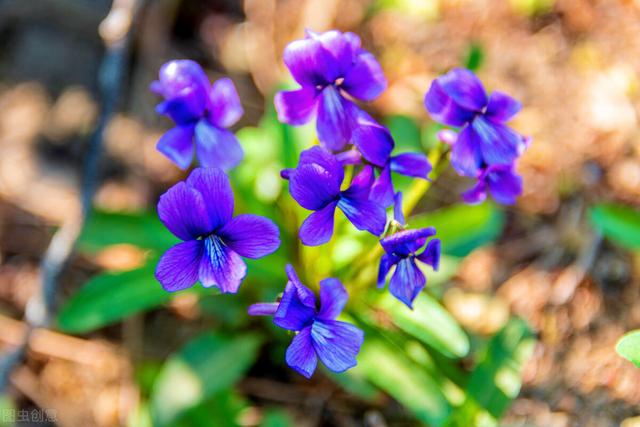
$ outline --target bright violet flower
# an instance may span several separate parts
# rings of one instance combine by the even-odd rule
[[[381,205],[369,200],[369,196],[373,179],[373,171],[371,166],[365,166],[362,170],[353,180],[349,189],[341,191],[341,186],[344,179],[343,165],[329,152],[319,146],[315,146],[301,153],[298,166],[294,169],[284,170],[281,174],[284,178],[289,180],[289,188],[291,195],[303,208],[314,211],[302,224],[299,233],[300,238],[304,245],[315,246],[323,244],[330,240],[334,230],[334,214],[336,207],[342,211],[356,228],[368,231],[375,235],[380,235],[384,230],[386,222],[386,211]]]
[[[235,135],[227,129],[238,121],[243,111],[236,89],[232,81],[227,78],[218,79],[212,86],[200,65],[190,60],[174,60],[162,65],[159,74],[159,80],[152,83],[151,90],[166,99],[155,108],[159,114],[168,115],[177,125],[163,135],[157,145],[157,149],[183,170],[188,168],[193,159],[195,138],[195,151],[201,166],[218,168],[228,170],[236,166],[243,159],[243,151]]]
[[[381,258],[378,277],[378,288],[384,287],[388,273],[392,267],[397,266],[391,278],[389,286],[390,292],[398,299],[411,308],[413,301],[426,284],[426,279],[423,273],[416,264],[416,260],[431,266],[436,271],[438,271],[440,255],[440,239],[432,239],[427,243],[428,238],[436,234],[436,230],[432,227],[427,228],[401,231],[385,238],[380,241],[385,253]],[[427,244],[423,252],[417,253],[426,243]]]
[[[280,303],[261,303],[250,306],[248,310],[250,315],[274,315],[273,323],[282,328],[297,332],[286,352],[286,364],[308,379],[312,376],[317,366],[317,358],[321,360],[327,368],[334,372],[342,372],[357,365],[356,357],[364,340],[364,332],[350,323],[335,320],[342,311],[348,299],[348,293],[340,281],[334,278],[328,278],[320,281],[320,309],[317,308],[316,299],[312,291],[300,282],[292,266],[287,264],[286,271],[289,279]]]
[[[353,131],[352,142],[366,161],[375,166],[379,171],[379,176],[372,186],[370,199],[388,209],[394,202],[394,190],[391,173],[392,171],[406,176],[427,179],[432,167],[426,156],[420,153],[402,153],[395,156],[390,156],[395,144],[388,129],[378,123],[365,112],[360,112],[358,119],[358,127]]]
[[[509,165],[524,151],[525,139],[505,124],[521,110],[521,104],[509,96],[497,91],[492,92],[488,98],[482,83],[472,71],[456,68],[434,80],[425,96],[425,107],[433,119],[448,126],[463,127],[452,148],[451,163],[458,173],[471,177],[476,177],[482,168],[488,165]],[[446,135],[449,142],[451,135]]]
[[[514,204],[517,198],[523,191],[522,179],[515,171],[515,164],[509,165],[498,165],[490,166],[482,170],[479,174],[476,185],[462,194],[463,200],[469,204],[475,204],[483,202],[487,197],[487,193],[490,192],[494,200],[500,204],[509,205]]]
[[[334,151],[341,150],[350,140],[353,129],[357,126],[356,121],[360,109],[344,95],[363,101],[370,101],[378,97],[386,87],[386,82],[380,65],[371,53],[361,48],[361,39],[351,32],[344,33],[334,30],[319,34],[308,31],[304,39],[291,42],[285,49],[283,57],[285,64],[301,88],[293,91],[283,91],[276,94],[274,101],[279,120],[292,125],[300,125],[306,123],[316,114],[316,126],[319,140],[328,149]]]
[[[274,252],[280,245],[278,228],[271,220],[255,215],[245,214],[232,217],[234,206],[234,198],[229,181],[225,173],[218,169],[208,168],[195,168],[185,182],[179,182],[162,195],[158,204],[158,213],[161,221],[172,233],[183,241],[169,249],[160,259],[155,272],[156,277],[164,289],[171,292],[189,288],[199,280],[204,287],[216,286],[222,293],[236,293],[246,273],[246,266],[241,257],[260,258]]]

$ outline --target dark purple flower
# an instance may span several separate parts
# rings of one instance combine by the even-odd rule
[[[356,126],[356,121],[359,109],[345,94],[362,101],[370,101],[378,97],[387,86],[381,67],[373,55],[362,48],[360,38],[351,32],[344,33],[334,30],[319,34],[308,31],[304,39],[291,42],[284,50],[284,62],[301,88],[293,91],[283,91],[276,94],[274,101],[280,121],[293,125],[299,125],[307,122],[316,114],[316,126],[319,140],[327,148],[333,151],[341,150],[350,140],[352,131]]]
[[[425,107],[434,120],[449,126],[463,127],[452,149],[450,161],[458,173],[475,178],[480,170],[488,165],[509,165],[524,151],[524,138],[505,124],[519,112],[522,104],[507,95],[496,91],[487,96],[481,81],[470,70],[456,68],[434,80],[425,96]]]
[[[243,158],[243,151],[235,135],[227,129],[238,121],[244,112],[233,82],[227,78],[218,79],[212,86],[200,65],[190,60],[174,60],[162,65],[159,74],[159,80],[152,83],[151,90],[157,94],[163,96],[166,100],[157,106],[156,111],[173,119],[177,125],[163,135],[157,145],[157,149],[182,169],[187,169],[193,160],[195,139],[195,151],[201,166],[219,168],[225,170],[235,167]]]
[[[431,266],[436,272],[439,266],[440,252],[440,239],[432,239],[427,243],[427,239],[436,234],[436,230],[432,227],[427,228],[401,231],[385,238],[380,241],[385,253],[381,258],[378,277],[378,288],[384,287],[389,270],[395,265],[395,271],[391,278],[389,286],[391,294],[411,308],[413,301],[426,284],[426,278],[416,264],[416,260]],[[426,244],[425,250],[418,252]]]
[[[307,378],[312,376],[317,366],[317,358],[321,360],[327,368],[334,372],[342,372],[357,365],[356,357],[364,340],[364,332],[350,323],[335,320],[342,311],[348,299],[348,293],[340,281],[334,278],[328,278],[320,281],[320,309],[317,308],[316,299],[312,291],[300,282],[292,266],[287,264],[286,271],[289,279],[280,303],[261,303],[250,306],[248,311],[250,315],[274,315],[273,323],[284,329],[298,332],[286,351],[286,364]]]
[[[483,202],[486,198],[489,191],[494,200],[500,204],[509,205],[514,204],[517,198],[522,192],[523,187],[522,183],[522,179],[515,171],[515,164],[510,165],[498,165],[490,166],[480,171],[476,185],[462,194],[463,200],[469,204],[475,204]]]
[[[289,189],[292,196],[303,208],[314,211],[302,224],[299,235],[304,245],[315,246],[329,242],[333,233],[334,223],[334,214],[336,207],[340,209],[356,228],[368,231],[375,235],[380,235],[384,230],[386,222],[386,211],[381,205],[369,200],[369,196],[373,179],[373,171],[371,166],[365,166],[362,170],[353,180],[349,188],[341,192],[341,187],[344,177],[343,166],[332,154],[319,146],[315,146],[301,153],[298,166],[294,169],[286,170],[281,173],[284,178],[289,180]]]
[[[358,117],[358,127],[353,131],[352,142],[367,162],[375,166],[379,171],[379,176],[372,185],[370,199],[387,208],[394,203],[394,190],[391,173],[392,171],[406,176],[427,179],[432,167],[426,156],[421,153],[402,153],[391,157],[395,143],[388,129],[378,123],[365,112],[361,112]]]
[[[185,182],[179,182],[162,195],[158,204],[158,213],[161,221],[172,233],[183,241],[169,249],[160,259],[155,272],[156,277],[164,289],[171,292],[189,288],[199,280],[204,287],[216,286],[222,293],[235,293],[245,276],[246,266],[241,257],[260,258],[274,252],[280,245],[278,228],[271,220],[255,215],[245,214],[232,217],[234,206],[234,197],[228,178],[222,170],[210,168],[195,168]]]

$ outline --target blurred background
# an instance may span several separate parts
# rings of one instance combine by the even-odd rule
[[[640,206],[640,2],[634,0],[147,0],[133,16],[117,109],[105,128],[94,206],[75,251],[57,282],[54,320],[32,334],[25,356],[18,361],[0,401],[0,425],[117,426],[541,426],[639,426],[640,371],[615,353],[615,343],[625,332],[640,325],[640,220],[634,208]],[[296,163],[298,152],[313,143],[313,127],[291,128],[278,123],[271,103],[276,90],[293,85],[280,57],[287,42],[303,37],[305,27],[319,32],[333,28],[356,32],[381,63],[389,83],[388,91],[366,108],[390,128],[400,149],[431,151],[436,145],[435,132],[440,128],[430,120],[421,103],[431,80],[456,65],[474,69],[488,88],[507,92],[525,105],[511,126],[534,141],[518,165],[525,189],[516,206],[505,208],[488,203],[471,208],[459,204],[459,193],[473,184],[446,168],[417,207],[411,226],[435,225],[444,244],[444,261],[413,313],[372,288],[376,265],[365,266],[351,284],[348,267],[377,242],[346,227],[331,249],[301,251],[294,235],[305,212],[295,207],[277,172]],[[112,7],[110,0],[0,0],[0,348],[7,352],[19,346],[27,329],[25,312],[41,290],[40,262],[56,228],[78,216],[80,184],[90,137],[103,110],[98,79],[113,29],[102,23]],[[185,175],[154,149],[158,138],[172,125],[153,111],[158,100],[148,89],[164,61],[186,57],[200,62],[212,79],[229,75],[237,86],[246,113],[236,129],[247,158],[232,175],[237,211],[267,215],[281,224],[284,245],[275,255],[249,264],[249,275],[237,297],[217,295],[199,288],[168,296],[152,276],[157,257],[174,242],[154,216],[158,196]],[[285,367],[283,354],[291,337],[265,319],[249,319],[245,308],[252,302],[273,300],[284,285],[283,265],[289,260],[315,268],[305,274],[309,286],[330,274],[342,278],[352,295],[362,295],[348,313],[368,334],[357,368],[341,376],[320,369],[310,382]],[[50,420],[34,418],[45,410]]]

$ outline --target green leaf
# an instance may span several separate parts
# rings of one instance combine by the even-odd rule
[[[14,402],[12,398],[7,394],[0,394],[0,427],[5,427],[15,426],[17,410]]]
[[[69,333],[85,333],[116,322],[131,315],[162,305],[170,299],[171,295],[162,289],[154,276],[154,271],[156,260],[150,260],[144,267],[122,273],[103,273],[92,278],[64,304],[58,315],[57,324],[62,331]]]
[[[396,145],[396,149],[398,152],[405,151],[415,151],[420,152],[422,151],[421,140],[421,131],[414,119],[410,117],[401,115],[392,115],[385,118],[385,123],[392,135]]]
[[[638,367],[640,367],[640,329],[638,330],[634,330],[627,333],[622,337],[620,339],[616,345],[616,351],[619,355],[633,363]]]
[[[241,425],[238,421],[241,412],[247,408],[248,404],[244,398],[232,390],[224,390],[215,394],[199,404],[185,412],[176,423],[171,423],[172,427],[236,427]]]
[[[437,237],[441,240],[443,253],[460,257],[466,256],[472,251],[495,240],[502,232],[505,220],[504,213],[493,204],[487,202],[482,204],[470,206],[465,204],[458,204],[427,213],[417,215],[409,218],[408,223],[413,228],[432,226],[437,229]]]
[[[453,317],[440,304],[427,294],[423,292],[415,299],[413,311],[389,293],[385,293],[381,300],[381,307],[390,314],[392,320],[400,329],[413,336],[444,355],[451,358],[460,358],[468,355],[470,344],[467,336]]]
[[[523,320],[515,318],[509,321],[500,332],[490,339],[484,351],[480,353],[477,366],[470,376],[466,391],[467,399],[464,406],[471,408],[481,408],[485,411],[494,419],[500,419],[520,390],[521,382],[521,370],[523,365],[530,356],[535,342],[532,332]],[[460,413],[474,414],[478,416],[482,411],[471,411],[463,408]],[[475,425],[476,420],[467,425]]]
[[[151,413],[156,427],[171,426],[185,413],[218,393],[231,387],[240,379],[253,363],[256,357],[260,341],[255,335],[236,335],[233,339],[211,333],[207,333],[200,336],[191,341],[178,353],[172,356],[166,363],[155,384],[151,398]]]
[[[473,42],[469,45],[464,62],[466,68],[472,71],[477,71],[481,67],[484,62],[484,52],[481,45],[477,42]]]
[[[148,249],[165,250],[179,241],[162,224],[155,214],[149,213],[120,213],[100,211],[93,211],[89,217],[78,242],[80,250],[88,252],[96,252],[108,246],[116,244],[129,244]]]
[[[287,427],[294,426],[294,424],[287,412],[280,409],[272,408],[267,410],[260,424],[260,427]]]
[[[440,389],[439,385],[417,365],[403,355],[403,351],[399,350],[383,340],[368,336],[364,343],[358,358],[358,365],[354,370],[363,374],[375,385],[389,394],[414,413],[420,421],[436,427],[442,425],[451,412],[451,407]]]
[[[589,212],[590,219],[594,227],[609,239],[616,243],[629,249],[635,250],[640,248],[640,211],[627,206],[616,204],[600,204],[591,208]]]

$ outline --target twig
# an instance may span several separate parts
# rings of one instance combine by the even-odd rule
[[[5,390],[14,367],[22,361],[35,328],[43,327],[49,325],[52,319],[59,276],[67,264],[73,252],[76,243],[90,210],[98,179],[98,169],[102,148],[104,130],[114,114],[122,87],[122,81],[128,65],[128,51],[131,35],[131,24],[143,0],[114,0],[110,12],[100,25],[100,34],[107,47],[99,70],[98,81],[101,104],[101,112],[98,122],[90,140],[83,167],[83,176],[80,188],[81,211],[67,220],[54,235],[45,253],[40,266],[41,287],[40,292],[29,300],[25,315],[27,326],[22,342],[16,349],[3,356],[0,360],[0,392]]]

